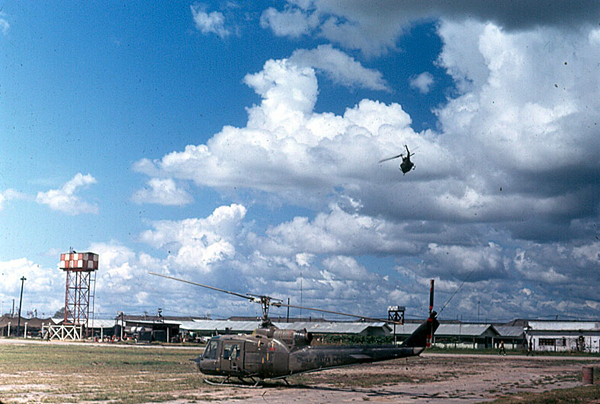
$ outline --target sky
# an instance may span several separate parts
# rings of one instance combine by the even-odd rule
[[[430,278],[436,281],[436,305],[442,320],[507,321],[517,318],[600,319],[600,242],[598,229],[600,201],[600,3],[585,1],[510,1],[492,3],[475,1],[309,0],[241,2],[232,0],[208,2],[171,1],[3,2],[0,8],[0,292],[3,314],[11,311],[25,277],[22,312],[50,316],[65,304],[65,273],[59,269],[60,254],[72,249],[100,254],[100,266],[96,274],[94,318],[114,318],[120,310],[129,314],[193,315],[226,318],[233,315],[260,316],[260,308],[241,299],[150,275],[156,272],[241,293],[266,294],[299,305],[385,318],[390,305],[406,306],[406,318],[426,317]],[[416,168],[403,176],[398,159],[378,162],[404,152],[408,145]],[[318,313],[292,310],[290,316],[323,316]],[[272,315],[286,315],[286,310],[273,308]]]

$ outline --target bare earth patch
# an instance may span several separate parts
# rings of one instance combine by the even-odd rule
[[[569,388],[581,385],[581,362],[556,358],[504,356],[425,354],[421,357],[397,360],[382,364],[367,365],[343,369],[336,369],[290,379],[292,388],[267,388],[250,392],[251,397],[242,402],[247,403],[295,403],[299,402],[314,403],[348,403],[364,401],[383,403],[473,403],[491,401],[498,397],[526,392],[539,392],[561,388]],[[233,399],[218,402],[225,403],[234,403],[240,401]]]

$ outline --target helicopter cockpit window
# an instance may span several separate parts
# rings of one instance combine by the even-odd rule
[[[203,356],[203,358],[208,359],[216,359],[217,355],[217,346],[218,342],[216,341],[210,341],[207,347]]]
[[[240,355],[240,349],[238,344],[225,344],[223,354],[223,359],[238,359]]]

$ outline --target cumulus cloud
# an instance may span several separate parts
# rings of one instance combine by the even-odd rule
[[[154,230],[147,230],[141,234],[141,240],[157,248],[166,249],[170,252],[169,261],[175,269],[180,268],[195,269],[202,272],[211,272],[211,265],[235,257],[235,247],[236,233],[242,220],[246,213],[246,207],[234,204],[230,206],[224,206],[217,208],[207,219],[187,219],[180,221],[161,221],[153,223]]]
[[[489,21],[500,27],[510,30],[526,30],[538,27],[556,27],[563,29],[576,31],[582,26],[590,26],[596,23],[594,18],[598,13],[600,6],[593,2],[578,1],[578,2],[557,1],[547,2],[543,8],[535,2],[509,1],[500,3],[488,4],[484,2],[462,1],[447,2],[441,0],[429,1],[425,4],[417,0],[402,1],[386,0],[373,4],[358,0],[353,0],[341,2],[326,0],[303,3],[289,1],[282,11],[270,8],[264,12],[261,20],[263,28],[270,28],[276,35],[293,37],[312,33],[348,49],[358,49],[368,55],[379,55],[396,48],[396,43],[401,34],[415,21],[427,19],[442,19],[460,22],[468,19],[483,22]]]
[[[270,7],[261,14],[260,21],[261,28],[270,28],[276,36],[286,36],[296,38],[309,34],[318,24],[319,20],[317,14],[307,14],[299,9],[290,8],[280,11]]]
[[[214,34],[222,38],[228,37],[231,33],[225,26],[225,17],[223,13],[217,11],[209,12],[211,13],[206,12],[206,5],[200,4],[194,4],[190,6],[195,26],[202,34]]]
[[[416,76],[411,77],[409,83],[412,88],[416,89],[423,94],[428,94],[431,89],[434,83],[434,79],[432,74],[428,72],[424,72]]]
[[[281,255],[292,255],[300,252],[312,254],[353,254],[357,255],[371,253],[406,254],[416,253],[418,249],[417,244],[404,238],[405,226],[364,215],[346,212],[337,205],[332,205],[330,213],[319,213],[312,221],[305,217],[295,217],[292,221],[283,223],[269,228],[266,232],[267,237],[255,240],[259,250],[267,253]]]
[[[372,57],[394,49],[403,30],[420,18],[440,18],[437,28],[444,47],[436,63],[452,77],[456,88],[435,111],[440,121],[435,131],[414,132],[411,119],[400,104],[363,99],[339,114],[314,111],[319,94],[318,73],[341,85],[374,90],[389,88],[381,74],[330,45],[296,51],[288,59],[268,60],[260,71],[248,74],[243,80],[261,99],[249,109],[246,127],[225,126],[204,144],[189,145],[160,157],[136,161],[134,169],[151,177],[147,188],[133,194],[138,203],[186,204],[192,198],[184,191],[186,182],[218,189],[250,191],[316,210],[257,230],[243,205],[222,206],[206,217],[151,222],[139,238],[151,253],[139,253],[117,242],[91,244],[90,249],[102,255],[97,292],[116,304],[131,307],[180,307],[231,314],[240,310],[233,301],[198,293],[148,277],[147,270],[169,273],[216,286],[229,287],[234,278],[237,291],[276,294],[328,309],[352,302],[365,315],[389,304],[390,299],[421,311],[412,315],[426,315],[428,278],[435,276],[442,303],[469,277],[448,312],[478,313],[480,307],[490,316],[509,319],[516,313],[532,316],[552,312],[586,315],[598,308],[599,244],[589,239],[597,227],[600,195],[597,178],[600,171],[596,120],[600,106],[597,95],[598,79],[594,68],[599,55],[600,31],[589,24],[600,6],[590,3],[553,2],[540,9],[536,3],[506,2],[496,6],[480,2],[382,2],[378,8],[362,1],[334,2],[291,1],[281,12],[271,7],[261,16],[261,25],[278,35],[297,38],[311,34]],[[96,179],[79,174],[61,188],[38,193],[37,202],[74,214],[98,211],[77,195]],[[224,38],[230,35],[223,14],[195,4],[190,8],[198,31]],[[405,143],[415,150],[416,171],[402,177],[395,161],[376,164],[380,159],[401,153]],[[36,264],[25,259],[0,264],[13,274],[5,289],[11,293],[18,287],[18,271],[36,276]],[[393,259],[403,282],[388,283],[369,260]],[[434,83],[426,74],[414,77],[413,86],[426,94]],[[0,194],[0,207],[18,194],[6,191]],[[41,291],[60,290],[57,286],[40,285]]]
[[[199,185],[217,187],[243,187],[277,195],[287,201],[306,206],[346,198],[357,201],[369,215],[374,212],[399,219],[428,220],[460,220],[467,223],[504,221],[520,237],[533,238],[560,234],[556,226],[570,225],[568,220],[591,215],[598,210],[598,187],[595,181],[600,151],[595,142],[594,111],[600,107],[591,91],[595,78],[585,71],[595,51],[587,35],[559,41],[558,33],[542,31],[508,33],[491,24],[464,24],[466,36],[479,38],[479,54],[463,52],[458,46],[460,32],[450,23],[443,23],[439,30],[442,40],[454,44],[444,48],[439,61],[463,86],[462,93],[437,110],[443,136],[427,131],[416,133],[411,127],[411,120],[400,105],[364,100],[341,115],[314,112],[318,89],[314,68],[298,65],[286,59],[268,61],[261,72],[247,75],[243,80],[263,98],[261,103],[248,108],[248,125],[243,128],[225,127],[204,145],[188,145],[184,151],[170,153],[159,160],[140,160],[135,169],[154,177],[160,176],[193,181]],[[398,154],[403,143],[419,154],[413,159],[417,170],[403,178],[404,191],[397,195],[398,173],[394,160],[377,165],[375,161]],[[581,61],[569,62],[568,58],[580,47],[587,49]],[[543,45],[551,35],[556,35],[556,45],[549,49]],[[563,90],[556,90],[553,81],[563,82]],[[260,176],[246,176],[247,172],[261,172]],[[546,230],[534,224],[549,223]],[[467,41],[463,48],[471,48],[473,44]]]
[[[508,275],[505,267],[505,258],[501,246],[494,243],[488,243],[488,245],[482,246],[440,245],[434,243],[430,243],[424,257],[428,267],[428,273],[433,275],[442,276],[447,279],[462,280],[469,279],[472,281],[479,279],[505,278]]]
[[[134,165],[138,171],[154,178],[171,178],[220,189],[233,188],[263,193],[289,203],[317,209],[313,217],[301,216],[268,227],[263,234],[248,232],[243,241],[223,238],[229,245],[215,247],[220,254],[195,257],[194,263],[215,256],[200,271],[229,262],[247,285],[260,289],[271,278],[279,290],[297,297],[300,273],[311,278],[303,283],[306,299],[329,293],[348,297],[360,291],[361,267],[371,276],[371,269],[358,263],[358,255],[393,256],[406,283],[400,287],[411,305],[421,300],[412,293],[434,276],[439,281],[448,296],[470,275],[469,282],[456,298],[455,309],[477,313],[479,305],[492,315],[509,319],[515,312],[532,314],[558,309],[586,316],[598,300],[591,285],[598,283],[598,246],[587,240],[597,227],[600,192],[597,180],[600,169],[596,119],[600,105],[595,90],[598,86],[596,74],[588,68],[598,57],[599,34],[597,28],[557,29],[550,16],[535,23],[498,23],[466,19],[457,22],[448,17],[440,21],[437,29],[444,46],[436,63],[453,78],[457,90],[435,110],[440,122],[437,131],[414,132],[410,117],[399,104],[364,99],[339,114],[314,111],[319,91],[316,73],[327,73],[326,68],[313,62],[318,52],[336,54],[331,46],[299,51],[288,59],[268,60],[261,71],[247,75],[243,81],[261,97],[261,102],[248,108],[248,124],[244,127],[226,126],[204,144],[187,146],[155,160],[142,159]],[[381,159],[399,154],[406,143],[415,151],[416,170],[402,177],[395,161],[376,164]],[[154,245],[184,245],[173,236]],[[313,4],[303,4],[302,12],[317,12]],[[367,294],[378,295],[371,283]],[[205,241],[199,249],[216,243]]]
[[[117,310],[128,310],[135,313],[139,313],[151,310],[154,314],[160,300],[167,288],[155,284],[154,280],[148,273],[149,271],[158,272],[164,271],[167,265],[162,259],[150,255],[144,252],[137,252],[115,240],[107,242],[92,242],[87,250],[99,254],[99,268],[96,272],[95,297],[95,312],[103,316],[113,317],[117,315]],[[64,294],[64,283],[62,289]]]
[[[2,210],[6,205],[9,201],[17,199],[28,199],[27,195],[13,189],[7,189],[3,191],[0,191],[0,210]]]
[[[375,90],[383,90],[390,91],[389,87],[383,78],[381,73],[375,70],[365,68],[357,61],[343,52],[334,48],[330,45],[320,45],[315,49],[309,50],[301,49],[294,51],[289,61],[300,66],[308,66],[322,72],[334,82],[350,87],[355,86]]]
[[[510,319],[518,312],[532,315],[557,309],[552,303],[560,302],[563,311],[583,314],[595,304],[600,261],[593,253],[597,247],[594,242],[566,249],[559,244],[549,245],[531,243],[516,251],[491,242],[486,245],[470,246],[431,244],[408,253],[399,238],[423,244],[413,237],[415,231],[382,219],[378,220],[332,207],[331,213],[314,219],[298,218],[268,229],[263,236],[247,231],[251,224],[246,218],[247,208],[236,204],[217,208],[208,217],[150,223],[151,228],[140,234],[140,239],[153,249],[150,253],[137,252],[115,241],[91,244],[88,250],[100,254],[100,268],[97,274],[96,299],[98,313],[111,314],[114,307],[147,312],[161,306],[167,312],[185,307],[193,314],[210,312],[224,317],[242,312],[251,314],[253,309],[239,300],[148,275],[148,271],[171,274],[190,280],[239,292],[266,293],[279,297],[291,297],[296,304],[335,310],[340,310],[340,302],[353,305],[353,311],[364,315],[383,316],[390,301],[411,307],[411,317],[426,316],[428,279],[435,276],[439,308],[467,280],[467,284],[454,299],[445,317],[458,313],[477,313],[479,309],[496,319]],[[9,275],[0,290],[7,295],[18,290],[21,273],[43,282],[35,287],[51,297],[49,301],[57,310],[65,289],[61,270],[41,270],[32,262],[23,259],[0,264],[2,276]],[[402,282],[391,282],[359,262],[357,257],[378,249],[383,254],[397,256]],[[556,286],[560,286],[560,298],[553,301]],[[349,246],[329,240],[349,240]],[[317,240],[324,240],[325,246],[318,246]]]
[[[137,191],[133,194],[132,199],[135,202],[139,204],[148,203],[153,203],[163,205],[171,205],[182,206],[190,203],[194,200],[186,191],[178,187],[174,180],[169,178],[165,179],[153,178],[147,182],[148,187]]]
[[[135,169],[152,177],[160,176],[193,181],[197,184],[219,188],[228,187],[242,187],[276,194],[295,203],[308,204],[329,194],[335,186],[341,189],[338,195],[349,196],[359,203],[373,195],[373,187],[387,189],[390,197],[395,199],[390,187],[398,178],[394,163],[378,166],[377,161],[398,151],[404,142],[420,148],[422,167],[418,167],[415,177],[422,175],[430,179],[448,176],[447,166],[453,159],[438,143],[432,132],[418,134],[412,131],[410,118],[400,105],[394,103],[387,105],[378,101],[364,100],[341,115],[313,112],[319,90],[314,68],[295,64],[285,59],[267,61],[262,71],[245,76],[244,81],[262,97],[262,103],[248,108],[248,122],[245,128],[225,127],[205,145],[189,145],[182,151],[175,151],[158,160],[142,159],[135,164]],[[249,172],[262,174],[248,176]]]
[[[85,175],[78,173],[71,180],[67,182],[59,189],[55,189],[44,192],[38,192],[36,199],[37,203],[48,205],[50,209],[62,212],[71,215],[76,215],[88,213],[98,213],[98,209],[97,205],[93,205],[86,202],[76,195],[79,190],[97,182],[96,179],[89,174]]]
[[[499,216],[508,211],[515,220],[520,212],[526,212],[529,218],[537,220],[553,219],[556,224],[566,217],[573,218],[594,215],[598,210],[598,188],[594,179],[599,169],[600,150],[597,146],[596,112],[600,106],[589,89],[597,84],[597,78],[590,74],[586,66],[599,52],[586,35],[572,35],[564,37],[561,31],[542,29],[525,32],[508,33],[491,24],[466,23],[466,32],[476,33],[478,55],[457,51],[460,32],[455,23],[443,23],[440,27],[440,35],[445,42],[453,44],[444,48],[439,60],[458,81],[465,83],[462,87],[463,94],[451,100],[438,114],[449,147],[470,149],[469,164],[483,168],[477,172],[473,171],[468,190],[461,196],[463,207],[472,205],[469,201],[476,193],[479,203],[495,210]],[[552,47],[545,46],[549,40],[553,43]],[[507,196],[511,201],[510,205],[505,204]],[[581,55],[574,59],[573,54]]]
[[[23,300],[22,315],[32,311],[37,310],[39,317],[49,317],[64,304],[64,280],[62,271],[55,269],[45,268],[34,262],[25,258],[20,258],[7,261],[0,262],[0,299],[5,303],[4,312],[8,312],[8,303],[14,298],[19,296],[22,284],[21,277],[27,278],[23,284]],[[62,296],[60,292],[62,289]]]
[[[256,235],[244,229],[251,224],[245,222],[246,209],[243,205],[220,206],[210,215],[204,218],[190,218],[179,221],[163,221],[150,223],[151,228],[141,233],[139,239],[153,249],[150,253],[136,252],[116,241],[105,243],[92,243],[88,250],[99,254],[100,260],[96,283],[97,313],[111,314],[114,307],[140,311],[150,311],[160,306],[167,312],[185,307],[192,314],[211,312],[220,318],[244,312],[249,313],[261,311],[236,298],[206,291],[183,284],[151,276],[148,272],[167,273],[189,280],[240,292],[267,293],[276,296],[292,297],[294,304],[302,303],[328,309],[335,309],[339,302],[352,303],[361,314],[374,315],[373,305],[384,307],[386,303],[384,296],[392,291],[391,287],[365,287],[365,282],[378,278],[351,256],[331,255],[321,258],[306,252],[301,252],[302,246],[292,248],[299,253],[288,256],[259,250],[255,245]],[[53,289],[55,294],[65,293],[63,282],[57,282]]]
[[[323,264],[324,268],[329,272],[342,279],[359,280],[366,280],[370,277],[365,267],[359,264],[353,257],[343,256],[334,256],[324,259]]]

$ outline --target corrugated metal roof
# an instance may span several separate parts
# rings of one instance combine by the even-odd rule
[[[260,326],[260,321],[241,321],[219,320],[196,320],[192,321],[187,321],[179,322],[181,329],[189,330],[204,331],[215,331],[213,330],[224,331],[227,327],[232,332],[251,332]]]
[[[381,328],[388,327],[388,331],[391,329],[383,322],[366,323],[364,322],[353,322],[349,323],[343,322],[297,322],[295,323],[275,323],[276,326],[281,329],[292,329],[297,330],[306,328],[307,331],[312,333],[327,334],[329,333],[334,334],[360,334],[371,328]]]
[[[497,326],[496,324],[495,328],[499,333],[501,337],[522,337],[524,334],[524,330],[522,326]]]
[[[600,330],[600,323],[596,322],[588,321],[584,322],[574,321],[528,321],[529,327],[534,330],[557,331],[569,331],[590,330],[588,331]]]
[[[115,326],[116,322],[114,319],[95,319],[89,321],[90,326],[94,328],[111,328]]]
[[[90,318],[89,323],[89,324],[95,328],[111,328],[115,326],[116,322],[114,319],[95,319],[91,320]],[[64,319],[62,318],[53,318],[51,319],[54,324],[62,324],[64,323]],[[92,323],[93,320],[93,325]]]
[[[290,329],[299,330],[305,328],[310,332],[324,334],[330,333],[335,334],[360,334],[369,328],[387,328],[387,333],[392,333],[393,329],[393,325],[389,325],[383,322],[375,322],[371,323],[361,322],[305,322],[283,323],[278,322],[273,324],[280,329]],[[196,320],[192,321],[183,321],[179,322],[181,329],[192,331],[212,331],[216,330],[223,333],[227,327],[233,333],[248,333],[260,327],[260,321],[203,320]],[[487,333],[497,335],[502,335],[493,325],[487,324],[441,324],[436,332],[436,335],[447,335],[479,337]],[[410,335],[419,327],[420,323],[407,323],[403,325],[396,325],[396,335]]]
[[[493,325],[487,324],[477,324],[445,323],[441,323],[435,333],[435,335],[469,336],[476,337],[483,335],[489,330],[492,334],[499,334]],[[410,335],[422,324],[418,323],[407,323],[403,325],[396,325],[396,334],[401,335]],[[389,327],[393,330],[393,324]]]
[[[396,325],[396,334],[399,335],[409,335],[413,333],[420,325],[419,323],[406,323],[403,325]],[[393,333],[394,328],[393,325],[389,325]]]
[[[384,322],[368,323],[361,322],[353,323],[313,322],[277,323],[273,324],[280,329],[292,329],[297,330],[306,328],[308,332],[317,333],[359,334],[370,328],[379,328],[388,327]],[[260,326],[261,321],[242,321],[220,320],[195,320],[190,322],[180,322],[180,328],[185,330],[210,331],[214,330],[223,331],[227,328],[233,333],[240,332],[251,332]]]
[[[489,330],[494,334],[499,334],[496,330],[493,325],[487,324],[463,324],[460,323],[456,324],[441,324],[435,334],[438,335],[447,335],[466,336],[470,336],[477,337],[482,335]]]

